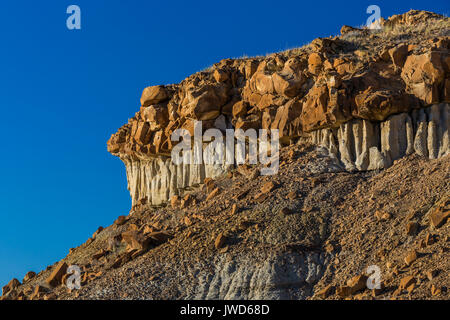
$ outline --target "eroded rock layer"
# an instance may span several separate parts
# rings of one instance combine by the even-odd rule
[[[449,104],[439,104],[430,107],[390,116],[387,120],[378,123],[359,119],[352,120],[341,125],[335,129],[328,128],[315,131],[310,134],[313,143],[327,148],[332,155],[337,157],[345,166],[346,170],[371,170],[387,168],[396,160],[413,152],[431,159],[439,158],[450,153],[450,135],[449,131],[450,123],[450,109]]]
[[[206,70],[193,74],[178,84],[153,86],[143,89],[140,110],[108,140],[108,151],[120,157],[126,163],[130,190],[135,204],[139,201],[158,204],[166,200],[178,190],[200,182],[208,176],[206,167],[176,169],[167,161],[176,142],[170,140],[175,129],[184,128],[193,135],[195,121],[202,121],[203,131],[211,128],[258,129],[279,129],[280,142],[285,145],[312,136],[314,142],[325,146],[338,157],[348,170],[368,170],[386,168],[396,159],[413,151],[433,159],[448,153],[448,106],[441,107],[450,101],[450,19],[430,12],[413,10],[381,21],[381,31],[343,27],[340,36],[316,39],[305,47],[260,57],[241,59],[224,59]]]
[[[157,157],[143,160],[129,158],[123,159],[126,167],[128,186],[132,200],[132,206],[148,204],[158,205],[168,201],[172,196],[179,195],[187,188],[201,184],[207,178],[214,178],[226,172],[226,166],[219,165],[199,164],[185,164],[175,165],[169,157]]]

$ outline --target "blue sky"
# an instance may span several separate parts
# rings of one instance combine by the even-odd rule
[[[338,34],[342,24],[360,26],[367,20],[366,8],[372,4],[380,5],[382,17],[405,12],[412,8],[428,10],[446,14],[450,12],[448,1],[288,1],[156,1],[120,0],[25,1],[0,1],[0,134],[2,138],[0,156],[0,286],[16,276],[20,280],[28,270],[38,271],[64,257],[70,248],[83,243],[100,225],[109,226],[117,216],[128,213],[130,206],[124,167],[120,161],[106,152],[106,140],[139,109],[139,98],[144,87],[159,84],[176,83],[224,58],[260,55],[303,45],[317,37]],[[66,25],[66,8],[74,3],[81,8],[81,30],[67,30]]]

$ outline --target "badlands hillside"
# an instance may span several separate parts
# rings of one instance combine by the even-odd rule
[[[148,87],[143,91],[140,110],[108,140],[108,151],[124,161],[132,203],[130,213],[118,217],[111,226],[99,229],[83,244],[70,250],[65,258],[38,273],[29,272],[22,281],[15,279],[3,287],[3,299],[398,299],[450,299],[450,237],[448,218],[450,211],[450,19],[430,12],[413,10],[381,21],[381,30],[343,26],[339,36],[317,39],[303,47],[262,57],[224,60],[175,84]],[[194,121],[202,121],[203,129],[278,129],[280,138],[279,171],[273,175],[262,175],[262,165],[174,164],[170,159],[174,143],[170,138],[175,129],[184,128],[194,135]],[[81,289],[72,291],[66,287],[70,264],[81,267]],[[369,289],[365,283],[371,270],[378,270],[381,282],[379,289]]]

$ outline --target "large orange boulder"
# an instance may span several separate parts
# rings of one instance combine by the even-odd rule
[[[186,104],[181,106],[180,115],[184,117],[188,117],[200,120],[208,120],[217,118],[219,116],[221,108],[227,101],[227,89],[221,84],[217,85],[208,85],[197,88],[194,87],[187,91],[187,94],[184,100]]]
[[[329,96],[328,89],[326,85],[321,85],[316,83],[316,85],[312,88],[310,90],[305,98],[303,105],[301,117],[302,124],[305,131],[310,131],[314,129],[320,128],[331,124],[328,114],[327,104]]]
[[[167,106],[159,104],[160,105],[151,105],[147,107],[143,108],[143,110],[141,110],[144,121],[149,122],[150,124],[151,130],[154,131],[158,130],[164,127],[168,124],[169,120],[169,115]]]
[[[250,86],[253,92],[255,92],[261,94],[265,94],[267,93],[272,94],[274,91],[274,87],[273,83],[272,76],[264,73],[262,72],[258,72],[253,75],[253,76],[251,80]]]
[[[391,58],[394,65],[399,68],[402,68],[405,62],[408,52],[408,45],[404,44],[402,44],[388,50],[389,55]]]
[[[310,54],[308,58],[308,69],[310,73],[317,75],[320,71],[322,67],[322,65],[324,61],[323,57],[319,54],[315,52],[314,52]]]
[[[448,52],[431,51],[420,55],[411,55],[407,58],[402,71],[401,76],[406,84],[406,91],[417,97],[426,105],[437,103],[440,101],[440,88],[444,81],[445,77],[445,71],[443,61],[447,61],[448,57]]]
[[[304,83],[304,77],[295,77],[291,75],[287,74],[274,73],[272,76],[274,90],[280,95],[291,98],[298,96],[300,93],[302,84]]]
[[[278,129],[280,138],[282,143],[287,141],[291,137],[295,137],[300,136],[302,131],[302,127],[300,117],[302,110],[302,104],[297,100],[292,99],[283,106],[278,108],[277,112],[274,119],[271,124],[271,129]]]
[[[168,99],[169,97],[167,91],[164,86],[152,86],[144,89],[141,98],[141,104],[142,106],[146,106],[159,103]]]

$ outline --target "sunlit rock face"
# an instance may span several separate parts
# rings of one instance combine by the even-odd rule
[[[413,10],[381,21],[386,30],[376,31],[353,28],[348,33],[344,30],[340,36],[316,39],[304,47],[261,57],[237,59],[225,59],[205,70],[195,73],[178,84],[150,86],[144,89],[140,101],[140,110],[111,137],[108,143],[108,151],[122,159],[126,164],[129,186],[134,205],[139,203],[158,204],[166,201],[173,195],[182,193],[182,189],[201,183],[207,177],[215,177],[224,171],[223,167],[212,169],[205,166],[188,165],[181,167],[171,164],[169,159],[176,142],[171,141],[171,134],[178,129],[184,129],[193,134],[195,121],[202,121],[203,132],[211,128],[226,129],[262,129],[279,130],[280,143],[284,145],[307,139],[328,149],[330,154],[337,158],[347,170],[374,170],[388,167],[397,159],[413,152],[433,159],[448,154],[448,104],[450,100],[450,42],[447,31],[450,26],[450,19],[430,12]],[[398,27],[398,32],[407,32],[400,37],[388,31]]]
[[[323,129],[312,132],[311,137],[313,143],[327,148],[330,154],[336,157],[344,164],[346,169],[350,171],[359,170],[373,170],[387,168],[396,160],[406,155],[414,153],[433,159],[442,157],[450,153],[450,136],[449,132],[450,122],[450,108],[448,103],[442,103],[427,108],[415,110],[409,113],[402,113],[392,116],[381,122],[374,122],[366,120],[353,120],[345,123],[334,129]]]

